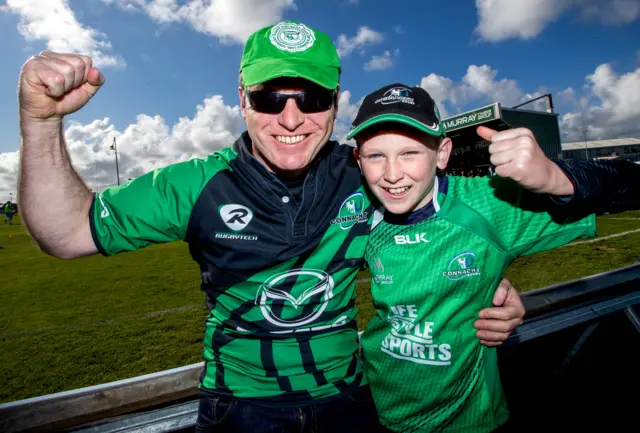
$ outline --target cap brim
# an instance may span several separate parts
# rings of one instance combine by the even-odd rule
[[[297,61],[286,61],[281,59],[263,60],[262,61],[245,66],[242,72],[243,83],[247,86],[251,86],[263,83],[273,79],[284,77],[301,78],[308,80],[328,89],[336,89],[339,82],[339,69],[334,67]]]
[[[376,116],[364,122],[353,130],[348,133],[347,139],[350,139],[373,125],[384,122],[390,122],[401,123],[409,126],[435,137],[442,136],[446,136],[442,123],[439,124],[437,129],[433,129],[426,125],[410,117],[395,113],[389,113]]]

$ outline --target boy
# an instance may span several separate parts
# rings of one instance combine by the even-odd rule
[[[481,346],[476,339],[473,324],[477,311],[491,304],[492,295],[505,270],[516,257],[558,247],[580,237],[595,237],[595,215],[573,221],[555,218],[544,209],[544,196],[527,190],[511,179],[498,177],[436,177],[436,169],[446,169],[452,143],[445,135],[435,103],[424,89],[394,83],[367,96],[363,102],[348,137],[355,137],[358,147],[355,154],[368,186],[385,208],[384,215],[372,231],[365,256],[372,273],[371,291],[377,314],[368,325],[362,337],[366,371],[381,422],[388,429],[398,432],[490,432],[504,424],[509,415],[500,383],[496,350]],[[551,167],[548,182],[557,182],[557,172]],[[528,184],[529,189],[544,191]],[[420,257],[424,266],[415,260]]]

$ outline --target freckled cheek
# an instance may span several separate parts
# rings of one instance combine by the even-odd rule
[[[427,165],[423,164],[417,164],[409,168],[405,173],[415,181],[418,182],[427,180],[435,176],[435,169],[433,169]]]
[[[371,167],[363,166],[363,173],[366,180],[368,184],[372,185],[376,185],[380,180],[382,177],[382,171],[373,167]]]

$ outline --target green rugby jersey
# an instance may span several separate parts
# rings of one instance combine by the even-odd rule
[[[433,202],[403,221],[393,221],[398,216],[388,215],[372,231],[365,257],[372,274],[372,295],[377,314],[368,325],[362,337],[366,373],[381,421],[389,429],[400,432],[489,432],[505,422],[509,416],[499,378],[496,349],[483,347],[476,337],[473,325],[480,310],[490,306],[494,292],[509,264],[517,257],[558,247],[577,238],[595,236],[595,215],[576,221],[555,221],[544,209],[543,197],[523,190],[508,178],[437,178]]]
[[[181,240],[188,242],[191,255],[200,266],[202,285],[211,311],[205,323],[204,340],[205,371],[200,385],[203,390],[219,394],[283,403],[300,403],[353,391],[365,383],[358,352],[355,299],[356,276],[362,265],[373,212],[350,147],[331,142],[323,148],[297,193],[291,191],[251,155],[249,138],[246,133],[230,148],[222,150],[205,159],[197,159],[151,172],[122,186],[109,189],[97,196],[91,214],[91,226],[95,242],[101,252],[108,255],[138,249],[153,243]]]

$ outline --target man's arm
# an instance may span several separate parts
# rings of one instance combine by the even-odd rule
[[[57,125],[36,125],[30,120],[21,120],[21,132],[22,138],[18,192],[21,201],[22,219],[34,240],[45,253],[61,258],[73,258],[97,253],[89,227],[89,212],[93,196],[72,167],[62,132],[62,121]]]
[[[72,258],[98,253],[89,229],[89,211],[92,201],[92,194],[72,167],[63,134],[63,117],[82,108],[98,90],[104,82],[104,78],[92,65],[91,59],[84,56],[44,52],[27,60],[21,71],[18,91],[21,140],[20,168],[18,190],[23,220],[32,237],[43,251],[58,258]]]
[[[616,213],[628,210],[640,209],[640,165],[625,160],[613,161],[588,161],[563,160],[554,162],[565,174],[574,186],[575,192],[569,200],[561,200],[555,197],[551,197],[553,202],[562,207],[566,207],[566,211],[574,215],[600,214],[605,212]]]
[[[562,212],[573,217],[578,217],[606,212],[613,213],[640,208],[640,166],[629,161],[552,161],[544,155],[531,131],[525,128],[518,128],[499,132],[481,126],[477,128],[478,135],[491,142],[489,149],[491,163],[495,165],[497,175],[515,180],[522,187],[539,194],[547,194],[550,198],[549,202],[550,210]]]
[[[503,278],[495,292],[492,302],[493,307],[481,310],[474,325],[477,330],[476,335],[482,344],[488,347],[500,346],[509,336],[513,330],[523,323],[525,313],[525,309],[520,297],[516,290],[507,279]]]

